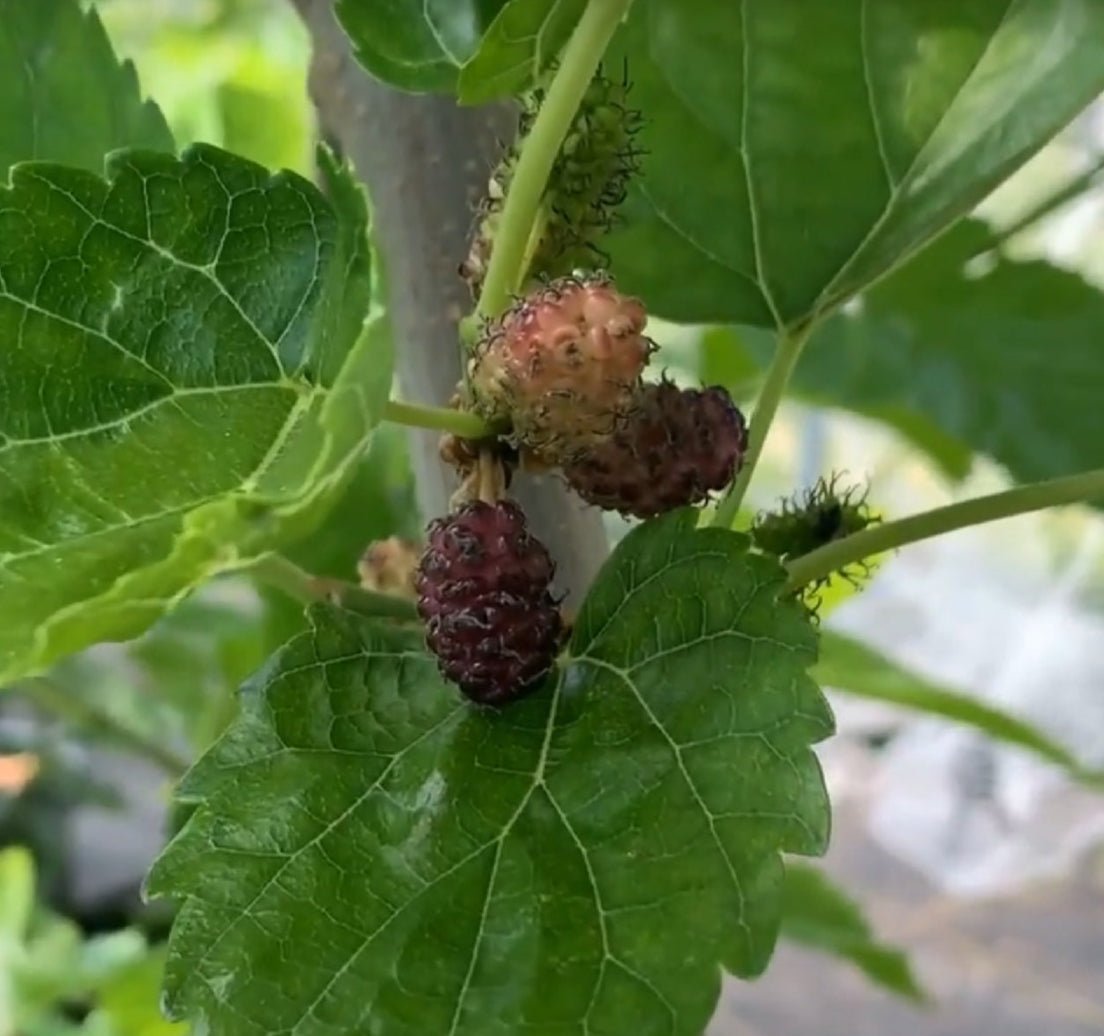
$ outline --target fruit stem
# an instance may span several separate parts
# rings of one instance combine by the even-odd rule
[[[508,189],[476,310],[478,317],[496,317],[506,308],[525,276],[524,261],[530,237],[539,214],[542,199],[556,157],[613,35],[633,0],[590,0],[560,56],[560,62],[530,131],[522,143],[515,172]]]
[[[773,422],[791,376],[812,329],[810,324],[788,333],[780,333],[775,354],[760,391],[748,428],[748,447],[742,468],[726,494],[717,506],[711,525],[730,528],[735,520],[764,447],[769,430]]]
[[[403,425],[431,429],[438,429],[451,432],[463,438],[476,439],[489,437],[495,435],[495,429],[475,413],[449,408],[441,408],[419,405],[390,399],[386,404],[383,415],[384,420]]]
[[[417,620],[417,615],[413,602],[400,597],[368,590],[342,580],[314,575],[302,569],[284,556],[275,553],[265,555],[252,564],[248,570],[261,581],[282,591],[305,604],[325,602],[364,616],[406,621]]]
[[[796,590],[873,555],[960,529],[1064,504],[1080,503],[1104,496],[1104,467],[1061,478],[1019,486],[1009,490],[960,502],[884,524],[872,526],[845,538],[822,546],[788,563],[786,590]]]
[[[505,483],[504,474],[501,464],[490,450],[481,450],[477,458],[476,497],[483,502],[493,504],[503,496],[505,491]]]

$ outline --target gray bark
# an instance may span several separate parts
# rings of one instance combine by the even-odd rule
[[[445,404],[461,378],[456,321],[471,307],[468,290],[456,271],[466,252],[472,216],[497,156],[499,139],[506,139],[515,122],[511,112],[503,108],[459,108],[450,98],[405,94],[373,81],[357,63],[333,14],[332,0],[293,0],[313,38],[310,89],[324,135],[337,142],[367,183],[376,218],[376,238],[386,263],[390,311],[396,342],[398,377],[404,397],[422,403]],[[568,604],[577,605],[608,551],[600,513],[583,505],[554,477],[518,476],[511,492],[527,511],[533,529],[558,561],[558,588],[568,593]],[[419,505],[425,518],[444,513],[455,481],[437,459],[438,434],[412,430],[410,442]]]

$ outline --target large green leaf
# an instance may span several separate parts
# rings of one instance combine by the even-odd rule
[[[961,225],[868,293],[860,311],[830,319],[809,347],[798,372],[799,385],[812,398],[865,410],[896,407],[933,422],[941,432],[998,461],[1019,481],[1041,480],[1097,466],[1101,463],[1101,399],[1104,394],[1104,294],[1077,275],[1041,261],[1019,262],[991,254],[979,270],[971,272],[966,263],[993,243],[988,228],[974,220]]]
[[[822,684],[851,694],[934,715],[975,728],[994,740],[1026,750],[1065,769],[1078,779],[1095,784],[1104,783],[1104,774],[1089,770],[1067,749],[1030,724],[997,708],[985,704],[960,691],[938,685],[904,669],[882,654],[859,641],[838,632],[827,631],[822,634],[820,658],[813,673]]]
[[[877,941],[859,906],[816,867],[787,862],[782,933],[788,939],[850,961],[874,982],[910,999],[921,1001],[927,999],[914,975],[907,956],[900,950]]]
[[[827,800],[811,743],[830,733],[831,715],[806,669],[815,656],[815,636],[802,612],[777,598],[783,571],[769,559],[747,554],[745,538],[717,529],[694,531],[696,514],[684,511],[638,528],[621,543],[583,604],[560,679],[500,713],[472,709],[441,681],[418,636],[320,608],[312,612],[314,627],[281,650],[244,690],[242,717],[182,783],[181,795],[201,805],[153,868],[148,891],[181,900],[167,967],[167,1006],[213,1034],[365,1032],[494,1036],[597,1032],[699,1036],[719,993],[720,967],[747,976],[765,967],[779,927],[783,879],[779,852],[819,853],[827,837]]]
[[[173,138],[156,104],[141,99],[136,73],[130,62],[119,63],[95,10],[83,12],[76,0],[0,0],[0,125],[0,178],[14,163],[35,159],[56,161],[99,173],[106,152],[127,146],[173,151]]]
[[[339,21],[351,41],[357,59],[372,75],[401,89],[412,91],[456,91],[459,69],[476,53],[482,38],[507,0],[337,0],[335,10]]]
[[[519,94],[532,86],[549,67],[566,41],[586,6],[586,0],[508,0],[488,29],[477,51],[461,70],[457,87],[460,100],[465,103],[476,104]]]
[[[295,174],[276,174],[209,146],[196,146],[179,159],[147,152],[115,154],[106,181],[80,170],[38,163],[15,166],[10,189],[0,192],[0,336],[6,351],[0,410],[0,682],[41,668],[55,658],[93,642],[135,635],[192,586],[218,570],[240,565],[317,519],[359,458],[390,385],[389,339],[375,332],[380,320],[363,324],[370,288],[366,203],[350,173],[322,155],[330,200]]]
[[[1101,398],[1104,393],[1104,294],[1077,275],[1041,261],[1019,262],[990,251],[994,239],[983,222],[964,221],[867,293],[856,312],[836,314],[824,324],[807,347],[791,384],[798,397],[818,404],[847,408],[892,424],[958,475],[971,452],[984,453],[1004,466],[1019,481],[1041,480],[1098,466],[1101,460]],[[759,333],[711,332],[709,373],[722,374],[729,360],[724,353],[749,354],[763,368],[773,355],[773,343]],[[968,265],[975,256],[983,256],[978,269]]]
[[[916,410],[902,400],[903,386],[899,383],[900,373],[884,370],[894,363],[880,351],[868,361],[845,351],[838,357],[838,370],[829,351],[819,347],[820,334],[815,334],[787,388],[790,395],[802,402],[825,407],[844,408],[887,425],[936,463],[948,478],[958,481],[968,476],[974,461],[974,451],[961,440],[942,430],[930,414]],[[726,385],[737,398],[753,401],[774,353],[777,334],[764,328],[726,325],[706,328],[699,338],[698,373],[704,383]],[[878,390],[859,394],[843,387],[862,378],[864,386],[873,368],[883,373],[889,380],[869,379]],[[833,315],[822,325],[826,330],[844,317]],[[811,373],[813,367],[828,380],[824,382]],[[958,234],[957,225],[949,234]]]
[[[645,112],[643,173],[625,208],[627,223],[608,240],[613,268],[625,288],[643,296],[657,315],[689,322],[738,322],[789,327],[829,310],[883,274],[975,204],[1104,89],[1104,5],[1097,0],[753,0],[698,0],[694,3],[638,0],[612,51],[613,60],[627,59],[634,84],[633,102]]]

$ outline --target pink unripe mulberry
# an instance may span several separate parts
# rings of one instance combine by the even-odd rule
[[[607,276],[562,277],[533,292],[489,325],[470,363],[470,382],[475,408],[490,421],[509,422],[518,441],[535,453],[558,463],[577,455],[610,436],[630,409],[654,345],[643,333],[647,317],[641,301],[618,293]]]

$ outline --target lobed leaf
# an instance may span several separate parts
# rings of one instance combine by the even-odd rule
[[[1104,89],[1098,42],[1104,33],[1104,6],[1094,0],[865,0],[810,3],[805,0],[700,0],[694,4],[638,0],[611,51],[612,61],[627,60],[634,86],[633,103],[645,112],[643,171],[625,206],[626,223],[605,244],[624,289],[643,296],[658,316],[686,322],[732,322],[790,328],[821,316],[880,277],[970,209]]]
[[[455,92],[460,68],[477,52],[482,38],[508,0],[336,0],[335,14],[352,44],[356,58],[373,76],[398,88],[414,92]]]
[[[965,476],[975,452],[1001,463],[1017,481],[1031,482],[1089,469],[1100,464],[1100,397],[1104,389],[1099,330],[1104,324],[1104,294],[1077,274],[1040,260],[1015,261],[993,250],[993,233],[980,221],[967,219],[870,290],[854,312],[835,314],[820,327],[806,348],[791,385],[796,397],[819,405],[845,408],[892,425],[955,476]],[[758,375],[773,356],[773,339],[754,329],[711,329],[704,351],[706,378],[727,383],[733,374],[748,381],[748,366]]]
[[[378,333],[379,318],[364,324],[370,289],[366,205],[349,171],[321,156],[329,198],[295,174],[276,174],[213,147],[199,145],[178,158],[147,152],[116,153],[109,159],[106,181],[84,171],[39,162],[15,166],[10,187],[0,192],[0,336],[6,351],[5,377],[0,386],[0,683],[42,668],[58,657],[94,642],[135,636],[195,584],[218,571],[241,565],[317,520],[358,459],[390,387],[389,339]]]
[[[826,794],[810,744],[831,732],[831,714],[805,670],[815,656],[815,635],[802,611],[776,597],[784,574],[773,561],[746,553],[747,539],[723,530],[694,530],[695,512],[680,512],[634,530],[617,549],[584,602],[560,676],[533,696],[499,713],[473,709],[441,680],[418,635],[322,608],[312,610],[313,629],[290,641],[244,689],[242,717],[184,779],[180,794],[199,807],[149,875],[148,891],[180,900],[167,966],[167,1006],[212,1034],[357,1032],[502,1036],[524,1030],[542,1036],[580,1031],[698,1036],[719,994],[720,968],[748,977],[763,970],[780,923],[783,875],[779,852],[822,852],[829,828]]]
[[[586,0],[508,0],[488,28],[476,51],[461,68],[457,85],[458,98],[464,104],[479,104],[520,94],[532,87],[550,66],[567,40],[586,6]]]
[[[162,151],[174,150],[173,137],[155,102],[142,99],[135,69],[129,61],[119,62],[95,10],[85,11],[73,0],[0,0],[0,113],[0,175],[17,162],[39,159],[60,162],[97,173],[102,169],[104,154],[123,147],[139,147]]]

